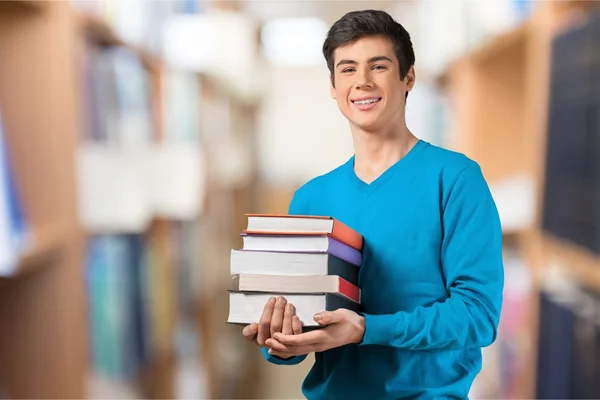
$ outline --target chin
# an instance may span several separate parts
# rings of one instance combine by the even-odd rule
[[[369,118],[370,119],[356,120],[352,121],[352,124],[358,128],[365,131],[374,131],[380,128],[380,124],[378,120]]]
[[[356,114],[351,111],[353,110],[341,109],[342,113],[350,123],[353,126],[359,129],[367,131],[374,131],[381,128],[381,113],[374,113],[370,115],[360,114]]]

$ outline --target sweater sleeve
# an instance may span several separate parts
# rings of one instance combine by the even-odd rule
[[[502,257],[502,237],[500,221],[496,206],[478,165],[473,163],[458,174],[443,199],[443,239],[441,249],[441,268],[449,297],[443,301],[408,312],[400,312],[389,315],[375,315],[363,314],[365,319],[365,332],[361,345],[380,345],[417,350],[444,349],[449,350],[488,346],[495,341],[501,311],[504,276]]]
[[[303,198],[300,191],[298,189],[294,194],[288,210],[288,214],[299,215],[304,215],[308,214],[308,209],[307,204]],[[266,360],[274,364],[281,365],[294,365],[298,364],[304,360],[307,355],[302,355],[289,358],[285,359],[275,356],[268,354],[268,350],[264,348],[261,348],[262,353]]]

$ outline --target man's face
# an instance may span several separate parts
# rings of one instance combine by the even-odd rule
[[[351,44],[336,49],[334,55],[334,67],[335,87],[330,84],[331,94],[337,102],[342,113],[352,124],[360,129],[370,131],[385,129],[391,124],[399,123],[404,114],[405,92],[411,90],[414,84],[414,71],[412,67],[403,81],[400,80],[400,66],[394,52],[392,43],[388,38],[377,36],[363,38]]]

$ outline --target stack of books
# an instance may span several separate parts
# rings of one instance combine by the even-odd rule
[[[248,220],[247,229],[242,232],[243,248],[231,250],[230,271],[232,276],[228,322],[235,324],[248,324],[259,321],[266,304],[270,297],[282,296],[295,306],[297,315],[305,328],[319,327],[313,319],[315,313],[343,308],[358,311],[360,303],[360,290],[358,286],[358,275],[362,260],[363,236],[338,220],[325,216],[307,216],[272,214],[247,214]]]

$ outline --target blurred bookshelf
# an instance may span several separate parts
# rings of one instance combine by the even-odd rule
[[[247,221],[245,214],[257,209],[260,199],[260,191],[256,169],[255,138],[257,104],[235,96],[222,82],[200,73],[198,84],[200,92],[200,107],[203,115],[212,116],[201,121],[201,139],[206,155],[206,162],[209,167],[204,218],[200,228],[201,256],[200,299],[196,313],[200,328],[199,345],[202,349],[202,361],[206,368],[206,378],[209,398],[256,398],[260,379],[260,360],[255,345],[242,339],[238,327],[223,323],[228,318],[228,289],[230,282],[228,271],[230,250],[241,245],[239,233]]]
[[[546,179],[557,179],[547,167],[555,152],[550,155],[547,140],[551,129],[566,129],[550,125],[558,123],[551,116],[554,79],[562,79],[552,75],[556,58],[564,57],[574,64],[586,62],[585,51],[580,51],[581,59],[573,54],[553,54],[555,40],[564,32],[586,22],[590,15],[598,15],[597,3],[586,1],[567,1],[563,2],[537,2],[530,15],[514,28],[492,38],[478,48],[454,60],[437,79],[437,84],[449,97],[454,118],[448,130],[449,147],[465,153],[479,163],[493,193],[501,185],[505,190],[495,198],[504,224],[505,265],[507,276],[504,313],[499,340],[490,357],[495,376],[500,382],[498,391],[484,395],[509,398],[547,398],[537,379],[537,371],[542,367],[549,374],[544,355],[539,353],[552,333],[541,330],[541,300],[551,267],[557,265],[567,278],[600,294],[598,255],[568,239],[558,237],[548,229],[544,209],[555,201],[556,189],[549,198]],[[518,273],[511,271],[515,253],[523,271]],[[573,130],[573,141],[586,134],[582,131]],[[572,146],[572,158],[585,157],[582,153],[578,156]],[[521,288],[524,280],[530,281],[528,289]],[[520,290],[513,293],[513,286],[519,286]],[[593,213],[581,218],[595,218]],[[516,211],[519,218],[508,215]],[[557,396],[567,396],[564,392],[557,392]],[[560,212],[555,205],[551,212]],[[512,187],[505,182],[516,182]],[[511,275],[517,277],[515,281],[510,280]],[[577,208],[575,201],[569,206]],[[522,222],[513,225],[514,219]]]
[[[109,26],[107,22],[102,20],[100,17],[93,15],[82,13],[78,17],[81,29],[84,35],[103,46],[124,46],[129,48],[137,54],[149,71],[158,72],[161,67],[159,57],[144,49],[139,46],[127,43],[120,38],[113,29]]]
[[[177,137],[178,126],[168,126],[164,102],[166,77],[179,72],[168,70],[156,52],[123,39],[101,13],[89,13],[63,1],[0,1],[0,107],[1,123],[17,188],[32,239],[31,246],[21,254],[13,274],[0,278],[0,393],[10,398],[72,398],[103,397],[102,393],[89,393],[89,381],[101,378],[96,387],[125,385],[133,389],[127,394],[148,398],[176,398],[177,349],[176,334],[181,303],[196,312],[197,293],[191,288],[199,267],[199,216],[202,205],[200,142]],[[132,162],[126,146],[147,150],[143,157],[150,175],[138,175],[150,189],[137,199],[153,205],[137,227],[99,223],[120,217],[115,213],[97,215],[98,203],[89,203],[90,183],[95,190],[109,190],[117,205],[122,192],[100,181],[81,183],[82,178],[98,177],[81,168],[88,147],[110,161],[117,155],[121,166]],[[157,187],[164,184],[175,199],[155,195]],[[90,77],[100,83],[105,92],[92,94],[99,87],[90,84]],[[139,133],[125,140],[120,133]],[[95,114],[108,108],[113,114]],[[191,189],[181,189],[184,180]],[[179,173],[188,167],[195,171]]]
[[[3,278],[0,285],[0,322],[3,328],[0,333],[0,381],[4,393],[11,398],[81,398],[84,394],[84,382],[86,345],[85,322],[85,295],[81,282],[83,259],[83,244],[77,219],[75,200],[75,172],[74,155],[77,135],[77,99],[71,83],[73,68],[74,40],[74,21],[67,4],[27,1],[6,1],[0,3],[0,56],[3,61],[0,66],[0,104],[5,139],[22,205],[32,234],[31,248],[24,254],[14,274]]]
[[[91,372],[108,383],[128,382],[131,392],[145,398],[177,398],[175,377],[177,370],[175,333],[177,320],[177,277],[181,264],[176,257],[184,257],[190,249],[176,248],[174,241],[179,218],[161,214],[154,203],[153,191],[159,187],[147,184],[153,180],[164,183],[154,175],[160,170],[174,172],[166,165],[171,159],[159,156],[165,142],[162,89],[164,67],[159,57],[137,44],[126,43],[101,16],[76,11],[80,32],[83,75],[86,84],[82,93],[88,106],[86,115],[87,127],[80,139],[83,146],[78,154],[80,165],[80,204],[84,204],[83,221],[89,240],[87,269],[88,299],[91,324],[90,333],[92,351]],[[101,206],[93,201],[102,191],[116,197],[116,201],[106,206],[109,212],[97,214]],[[116,159],[119,167],[112,170],[114,177],[120,176],[124,180],[115,186],[100,177]],[[122,208],[143,211],[132,220],[120,212]],[[94,153],[102,155],[95,162],[89,163]],[[115,297],[109,304],[102,296]],[[167,179],[178,180],[176,176],[161,175]],[[154,165],[157,159],[163,160],[164,165]],[[161,188],[168,192],[170,187]],[[191,180],[190,187],[196,187]]]
[[[79,159],[84,167],[79,178],[84,219],[93,243],[95,239],[110,253],[121,251],[142,259],[138,267],[147,283],[141,287],[142,307],[151,310],[142,312],[148,324],[139,337],[125,339],[125,343],[149,346],[134,366],[143,397],[170,398],[179,396],[177,369],[190,357],[197,356],[206,376],[206,389],[195,397],[221,398],[251,396],[258,370],[250,366],[256,361],[255,348],[241,340],[239,329],[226,324],[228,274],[227,270],[229,250],[240,240],[236,233],[245,221],[244,214],[254,208],[256,193],[254,138],[256,103],[244,98],[210,74],[175,68],[157,56],[159,52],[125,40],[96,15],[80,18],[84,38],[84,70],[99,64],[100,81],[116,85],[116,92],[130,96],[123,105],[150,118],[116,120],[113,126],[127,135],[97,135],[104,128],[91,126],[83,141]],[[103,186],[102,173],[115,159],[127,166],[130,157],[148,168],[135,171],[118,186]],[[123,204],[107,199],[102,214],[98,214],[93,200],[104,193],[118,193],[118,189],[131,190],[126,198],[135,200],[127,205],[133,210],[143,210],[136,218],[125,221],[118,216]],[[107,65],[119,65],[123,54],[140,62],[133,61],[124,71],[137,70],[136,76],[116,76],[114,83],[105,69]],[[149,182],[153,196],[140,195],[136,184],[141,181]],[[144,96],[126,90],[132,82],[143,92]],[[112,331],[125,334],[126,329],[116,326]],[[117,381],[123,379],[123,374],[111,375]],[[140,131],[140,135],[131,135],[132,127]],[[104,118],[92,117],[87,121],[102,121]],[[135,122],[153,121],[140,127]],[[91,186],[89,182],[101,182],[99,186]]]

